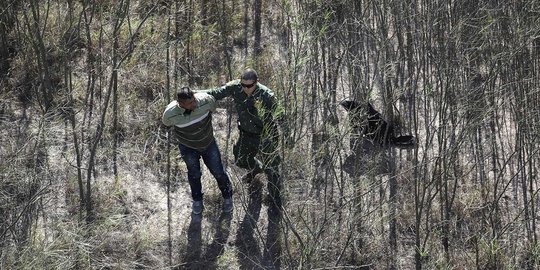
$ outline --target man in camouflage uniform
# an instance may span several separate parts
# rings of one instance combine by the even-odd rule
[[[268,183],[268,190],[272,199],[277,206],[281,206],[281,200],[280,193],[282,182],[279,170],[279,166],[281,159],[278,153],[278,147],[279,135],[276,120],[280,113],[277,102],[272,90],[258,82],[258,77],[256,72],[251,69],[246,69],[241,76],[241,79],[232,81],[219,88],[204,91],[212,96],[218,101],[226,97],[231,97],[234,101],[238,117],[239,138],[233,147],[233,152],[236,164],[240,167],[248,170],[248,174],[242,178],[246,182],[251,182],[257,174],[263,172],[267,175]]]

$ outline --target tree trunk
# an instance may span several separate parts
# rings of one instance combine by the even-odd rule
[[[254,43],[253,50],[254,48],[253,54],[254,58],[257,58],[260,54],[262,50],[261,45],[261,41],[262,13],[262,4],[263,6],[262,0],[254,0],[253,8],[254,8],[254,27],[253,31],[254,35]]]
[[[91,143],[90,154],[88,161],[86,189],[86,209],[87,215],[86,219],[88,223],[92,222],[94,218],[92,199],[92,186],[91,181],[94,174],[95,166],[95,162],[98,146],[101,140],[106,123],[107,108],[109,107],[109,103],[112,92],[114,92],[114,85],[117,81],[118,73],[119,57],[118,53],[120,28],[123,23],[124,16],[126,16],[126,10],[129,6],[123,1],[121,1],[118,6],[118,10],[114,19],[112,35],[113,39],[112,56],[111,54],[112,61],[111,65],[113,67],[106,94],[103,101],[101,116]]]

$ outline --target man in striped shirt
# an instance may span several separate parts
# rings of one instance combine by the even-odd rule
[[[221,159],[221,155],[213,134],[212,119],[212,113],[216,108],[216,102],[213,97],[205,93],[195,93],[187,87],[183,87],[177,93],[177,99],[169,104],[164,111],[162,118],[164,125],[173,127],[173,141],[178,144],[181,155],[186,164],[188,171],[188,179],[190,186],[193,200],[192,211],[195,214],[200,214],[204,210],[201,177],[200,159],[201,157],[211,173],[215,178],[224,199],[223,208],[224,213],[233,211],[232,190],[232,186],[229,178],[223,167]]]

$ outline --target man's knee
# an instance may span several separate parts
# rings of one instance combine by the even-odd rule
[[[193,169],[189,169],[188,167],[188,178],[191,179],[195,180],[200,179],[202,175],[200,171],[201,170]]]

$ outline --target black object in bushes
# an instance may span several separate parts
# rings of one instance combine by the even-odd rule
[[[394,126],[389,124],[375,108],[369,102],[363,106],[358,102],[349,100],[339,102],[341,103],[339,104],[348,111],[350,119],[350,124],[354,131],[366,138],[381,145],[386,145],[408,147],[413,146],[417,143],[415,137],[411,135],[397,135]]]

